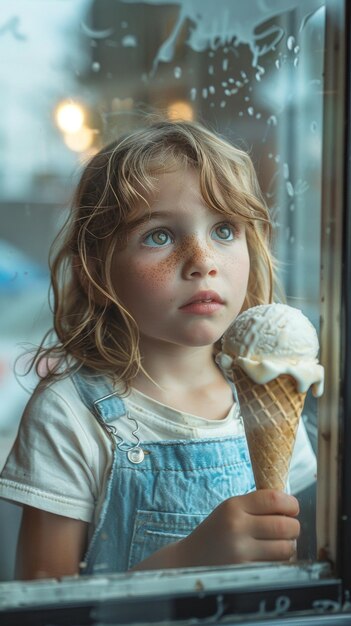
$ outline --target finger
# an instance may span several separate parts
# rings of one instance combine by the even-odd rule
[[[255,515],[268,515],[279,514],[296,517],[299,512],[299,504],[297,499],[293,496],[281,491],[268,489],[257,490],[244,496],[245,500],[244,508],[246,512]]]
[[[294,558],[296,554],[296,540],[264,540],[262,541],[258,541],[252,546],[255,552],[254,561],[288,561]]]
[[[256,539],[261,540],[293,540],[297,539],[300,533],[300,524],[297,519],[290,517],[277,515],[273,516],[268,515],[259,517],[251,516],[251,536]]]

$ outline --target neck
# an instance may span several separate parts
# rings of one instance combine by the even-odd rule
[[[165,344],[165,342],[153,343],[151,347],[144,339],[141,343],[142,362],[145,372],[140,372],[132,383],[135,388],[149,395],[153,395],[152,390],[159,388],[165,391],[175,392],[209,384],[218,376],[218,369],[213,358],[213,345],[194,347]]]

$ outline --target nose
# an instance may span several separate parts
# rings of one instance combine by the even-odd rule
[[[193,240],[188,242],[185,257],[183,269],[183,277],[187,280],[198,278],[203,278],[207,276],[216,276],[218,272],[218,268],[213,255],[213,252],[205,241]]]

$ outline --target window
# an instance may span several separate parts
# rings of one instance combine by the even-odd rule
[[[291,489],[300,498],[302,531],[296,565],[254,565],[207,571],[134,575],[132,586],[133,603],[125,600],[130,592],[130,578],[117,577],[114,597],[109,604],[104,590],[98,614],[100,621],[109,620],[116,609],[137,622],[150,610],[150,621],[207,616],[218,617],[238,613],[277,618],[301,610],[308,613],[340,611],[344,600],[340,576],[350,587],[350,573],[343,546],[350,547],[349,518],[351,513],[346,496],[350,471],[345,448],[350,436],[346,417],[351,403],[344,365],[349,354],[349,243],[346,172],[346,33],[348,5],[341,0],[283,0],[235,2],[231,0],[174,0],[173,4],[159,0],[77,0],[73,3],[52,0],[48,11],[43,0],[12,0],[0,16],[0,45],[5,61],[0,69],[3,87],[0,132],[3,162],[0,178],[1,227],[0,246],[0,386],[4,410],[0,419],[0,468],[12,444],[27,395],[12,373],[14,363],[23,364],[23,342],[37,343],[51,324],[47,295],[49,277],[46,262],[51,241],[61,224],[82,163],[110,139],[139,125],[145,112],[163,111],[169,118],[199,119],[250,153],[275,225],[275,252],[288,303],[303,310],[320,332],[322,364],[326,367],[326,391],[319,403],[308,393],[302,419],[312,448],[318,456],[318,482],[312,460],[296,459],[299,469],[291,479]],[[0,544],[5,557],[0,567],[0,580],[12,580],[19,513],[15,506],[1,501],[0,514],[5,522]],[[98,604],[100,581],[61,582],[62,596],[84,620],[88,584]],[[2,583],[8,595],[3,607],[11,612],[22,592],[12,583]],[[42,594],[31,582],[26,588],[28,606],[42,603]],[[54,606],[59,597],[54,583],[46,582],[47,601]],[[35,378],[23,381],[26,387],[35,385]]]

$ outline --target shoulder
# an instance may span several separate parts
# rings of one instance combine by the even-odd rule
[[[82,405],[81,401],[72,380],[68,375],[59,379],[48,382],[44,380],[40,381],[34,390],[28,403],[29,406],[54,402],[59,402],[68,406]]]
[[[103,491],[103,487],[112,459],[112,455],[108,440],[97,421],[80,399],[71,380],[66,378],[47,385],[40,383],[34,391],[24,411],[16,439],[7,460],[0,479],[0,493],[3,497],[57,514],[90,522],[93,516],[95,505]]]
[[[40,382],[32,394],[24,410],[19,433],[26,437],[30,440],[32,436],[46,438],[57,442],[65,440],[78,441],[84,446],[89,456],[94,454],[97,442],[104,443],[105,436],[96,418],[83,403],[72,381],[68,376],[49,383]]]
[[[58,411],[64,416],[78,422],[82,419],[86,418],[88,412],[93,417],[83,403],[72,381],[68,376],[48,383],[41,381],[34,390],[25,408],[23,417],[27,419],[31,417],[34,419],[40,419],[40,416],[53,415]]]

